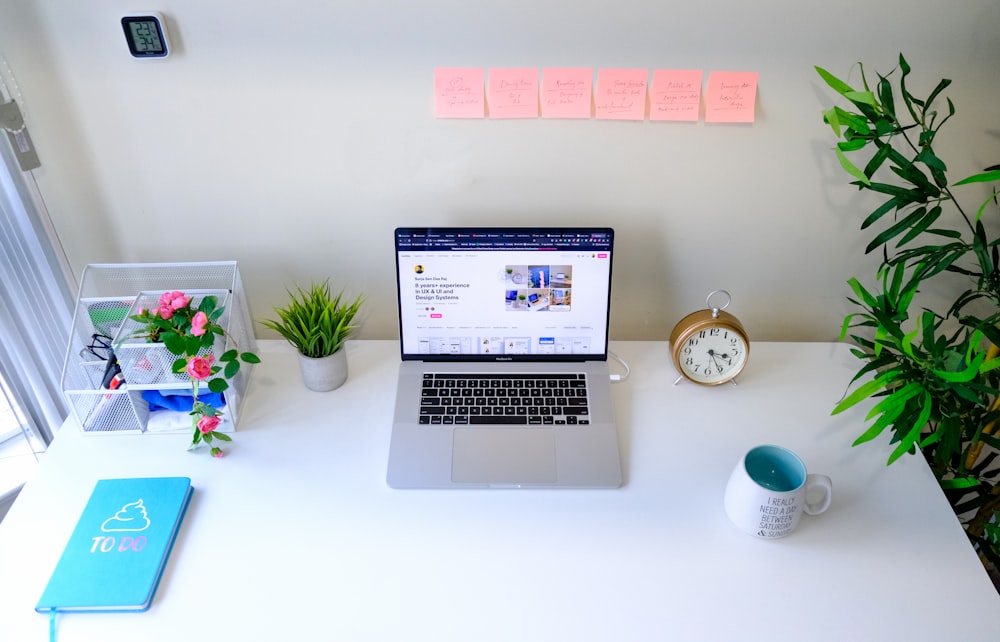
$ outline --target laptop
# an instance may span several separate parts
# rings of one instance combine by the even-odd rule
[[[614,232],[611,228],[407,228],[395,229],[395,244],[401,356],[388,461],[387,484],[394,488],[616,488],[622,484],[621,463],[610,389],[608,348]]]

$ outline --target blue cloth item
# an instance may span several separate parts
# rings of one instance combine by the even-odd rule
[[[150,412],[158,410],[171,410],[189,412],[193,409],[194,399],[192,393],[188,390],[181,391],[177,390],[142,390],[142,398],[148,403]],[[203,393],[198,395],[198,400],[214,408],[219,408],[225,405],[223,393]]]

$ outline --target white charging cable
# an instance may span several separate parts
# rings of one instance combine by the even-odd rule
[[[630,373],[630,369],[627,363],[617,354],[609,351],[609,355],[621,364],[624,369],[624,374],[611,374],[610,379],[612,383],[621,383],[628,379]]]

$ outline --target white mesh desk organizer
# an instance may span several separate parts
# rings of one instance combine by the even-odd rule
[[[227,332],[217,340],[212,352],[217,357],[229,349],[257,352],[252,322],[236,261],[220,262],[115,264],[90,264],[83,272],[63,369],[61,387],[83,431],[88,433],[123,432],[145,433],[150,425],[150,409],[142,394],[144,390],[175,391],[191,390],[191,383],[186,375],[171,373],[171,366],[177,357],[160,345],[132,336],[142,326],[128,318],[140,308],[154,309],[162,292],[179,290],[192,297],[195,302],[206,296],[214,296],[225,310],[218,322]],[[234,432],[253,369],[252,364],[244,364],[224,392],[226,405],[219,431]],[[107,387],[108,349],[113,345],[123,381],[120,385]],[[161,431],[188,432],[192,427],[188,424]]]

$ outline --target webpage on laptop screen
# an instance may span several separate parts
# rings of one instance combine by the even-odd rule
[[[552,233],[548,235],[528,232],[478,233],[447,232],[406,235],[399,237],[397,255],[403,353],[418,355],[574,355],[603,354],[606,350],[611,260],[611,239],[609,234]]]

